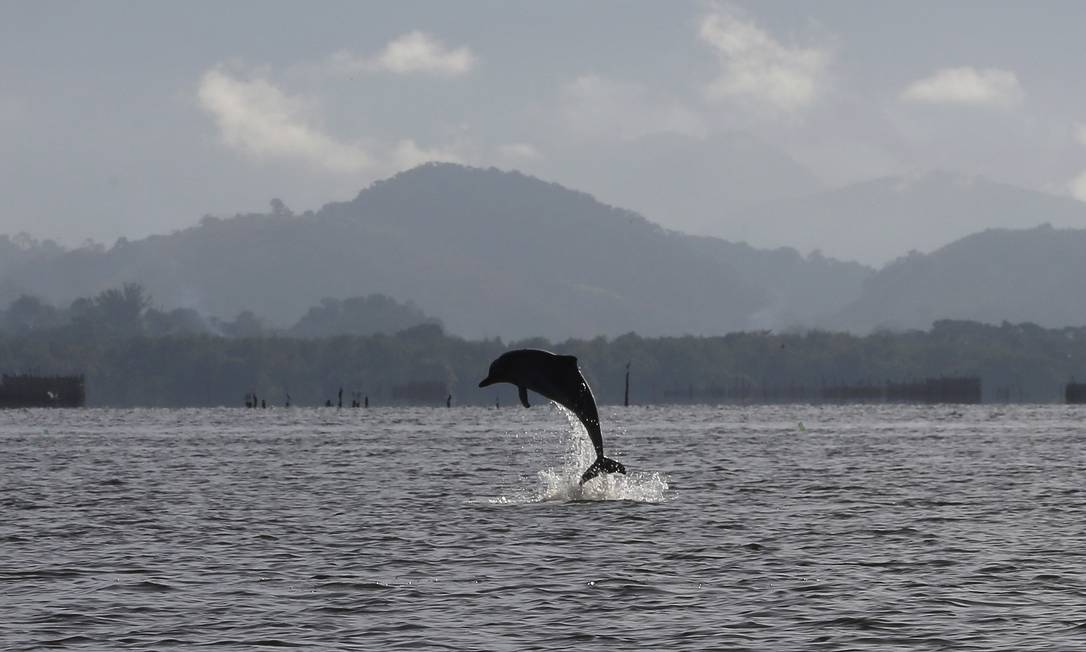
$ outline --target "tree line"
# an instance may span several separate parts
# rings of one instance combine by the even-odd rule
[[[822,331],[788,332],[743,332],[713,337],[643,337],[636,334],[554,342],[539,338],[506,342],[499,338],[470,340],[446,333],[439,323],[429,321],[392,332],[302,338],[285,332],[233,333],[181,328],[195,316],[187,312],[156,310],[139,286],[126,286],[75,302],[63,311],[23,297],[4,310],[0,335],[0,371],[5,373],[84,374],[89,406],[197,406],[242,405],[246,394],[255,394],[271,405],[284,405],[289,394],[293,405],[323,405],[342,389],[349,396],[368,396],[371,405],[406,404],[443,405],[450,394],[454,405],[515,405],[515,387],[477,388],[492,359],[510,348],[542,348],[576,356],[600,403],[622,404],[627,363],[631,372],[630,402],[640,404],[753,400],[772,395],[803,395],[781,390],[910,382],[927,378],[972,376],[982,379],[985,401],[1051,402],[1061,400],[1066,382],[1086,378],[1086,327],[1048,329],[1030,324],[991,325],[965,321],[939,320],[927,331],[879,332],[864,336]]]
[[[327,298],[311,308],[290,328],[275,329],[250,310],[241,310],[232,320],[206,316],[191,308],[161,309],[154,306],[151,297],[140,284],[126,283],[120,287],[108,289],[92,297],[79,298],[66,307],[57,307],[33,295],[21,295],[0,312],[0,335],[23,335],[46,330],[51,336],[96,337],[106,332],[115,335],[156,337],[171,336],[216,335],[232,338],[279,336],[314,338],[342,335],[366,335],[382,332],[396,332],[419,324],[440,324],[439,320],[429,316],[411,302],[401,303],[386,295],[378,294],[343,299]]]

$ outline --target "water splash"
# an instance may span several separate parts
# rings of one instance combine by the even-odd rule
[[[538,486],[533,490],[527,490],[518,495],[500,497],[490,501],[497,504],[513,504],[547,502],[596,501],[626,501],[655,503],[666,501],[669,486],[666,475],[656,472],[632,472],[628,474],[602,474],[581,485],[580,477],[595,459],[595,453],[587,432],[580,420],[570,411],[554,402],[553,406],[566,417],[569,427],[565,434],[567,447],[560,466],[548,468],[537,472]]]
[[[566,469],[546,469],[537,474],[542,486],[531,502],[568,501],[606,501],[663,502],[667,498],[668,483],[666,477],[657,472],[640,472],[625,474],[605,474],[597,477],[581,486],[579,482],[583,468],[568,474]]]

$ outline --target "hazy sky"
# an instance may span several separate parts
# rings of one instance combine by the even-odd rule
[[[76,245],[87,237],[109,243],[119,236],[138,237],[193,225],[202,215],[265,209],[274,196],[298,212],[350,197],[374,180],[431,159],[515,168],[591,192],[600,182],[595,173],[649,137],[677,133],[708,157],[722,134],[743,133],[782,151],[829,185],[941,168],[1086,200],[1086,87],[1084,83],[1086,3],[1078,2],[756,2],[320,2],[64,2],[0,1],[0,233],[26,232]],[[683,215],[649,215],[672,226],[685,226]]]

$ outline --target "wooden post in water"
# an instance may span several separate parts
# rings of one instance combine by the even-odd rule
[[[630,370],[630,362],[627,362],[626,366],[625,381],[624,403],[624,407],[629,407],[629,392]]]

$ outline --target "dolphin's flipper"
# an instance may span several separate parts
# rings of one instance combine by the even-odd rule
[[[530,404],[528,400],[527,389],[525,386],[518,386],[518,390],[519,398],[522,404],[525,408],[529,408]]]

